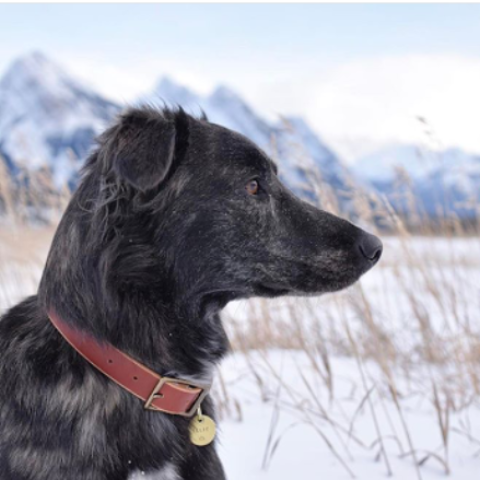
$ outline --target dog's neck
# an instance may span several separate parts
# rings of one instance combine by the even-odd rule
[[[107,289],[99,285],[95,271],[91,271],[88,281],[80,285],[85,269],[86,258],[72,258],[66,261],[55,240],[52,248],[41,283],[39,293],[40,301],[45,310],[53,308],[63,320],[84,331],[98,340],[108,342],[160,374],[187,378],[205,379],[212,374],[213,367],[224,355],[228,349],[228,341],[220,319],[221,305],[205,301],[200,297],[179,298],[169,281],[140,285],[133,283],[129,285],[122,284],[116,289],[112,287]]]
[[[56,309],[64,320],[87,333],[98,340],[105,341],[126,353],[160,374],[168,376],[177,376],[185,379],[210,380],[213,373],[213,368],[226,352],[228,347],[228,342],[222,325],[217,307],[209,305],[199,310],[199,316],[183,305],[166,302],[159,291],[155,299],[152,291],[147,299],[136,291],[135,298],[123,298],[121,304],[128,301],[129,307],[119,308],[117,315],[101,313],[102,308],[95,308],[91,311],[83,311],[85,307],[62,301],[50,306]]]

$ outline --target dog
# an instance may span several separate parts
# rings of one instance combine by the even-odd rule
[[[199,446],[190,440],[191,422],[197,413],[215,419],[213,401],[205,395],[216,365],[228,351],[228,342],[219,314],[228,302],[237,299],[291,295],[317,295],[346,288],[378,262],[382,252],[381,240],[346,221],[300,200],[281,183],[276,165],[263,151],[242,135],[188,114],[181,109],[142,107],[128,109],[97,139],[97,146],[85,163],[81,180],[56,231],[37,294],[10,309],[0,320],[0,480],[125,480],[142,472],[163,480],[221,480],[226,478],[214,444]],[[108,374],[107,360],[102,368],[75,344],[77,334],[102,355],[106,350],[142,373],[167,381],[155,389],[146,403]],[[152,407],[151,401],[165,398],[160,390],[167,386],[185,395],[202,392],[181,415]]]

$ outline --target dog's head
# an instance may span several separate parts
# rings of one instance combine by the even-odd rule
[[[82,181],[61,224],[49,258],[42,286],[56,296],[70,295],[77,290],[76,282],[83,282],[82,293],[75,301],[108,305],[107,296],[114,297],[110,304],[116,306],[125,295],[148,290],[161,296],[224,305],[230,300],[254,296],[305,295],[336,291],[353,283],[379,260],[382,250],[381,240],[346,221],[300,200],[279,181],[276,166],[266,154],[245,137],[202,119],[195,119],[181,111],[142,109],[129,110],[99,139],[99,147],[87,163]],[[69,258],[71,274],[65,281],[65,259]],[[85,294],[85,281],[92,292]]]
[[[133,242],[140,237],[143,244],[149,242],[149,253],[168,265],[168,271],[178,290],[188,295],[210,297],[223,303],[234,298],[254,296],[275,296],[289,294],[317,294],[338,290],[353,283],[379,260],[383,248],[380,240],[340,218],[314,207],[296,197],[279,179],[276,166],[266,154],[244,136],[203,120],[195,119],[181,112],[140,109],[130,111],[101,139],[101,174],[128,196],[130,204],[123,205],[128,210],[117,227],[118,233]]]

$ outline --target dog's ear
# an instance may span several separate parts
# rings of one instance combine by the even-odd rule
[[[145,192],[159,185],[167,176],[171,168],[175,153],[176,133],[176,127],[174,118],[156,110],[139,108],[130,110],[121,116],[120,121],[114,129],[110,152],[113,157],[113,168],[122,179],[134,187]]]

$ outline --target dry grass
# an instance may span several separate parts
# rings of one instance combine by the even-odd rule
[[[468,421],[452,422],[452,416],[468,413],[480,405],[480,329],[478,299],[472,297],[478,289],[480,262],[478,234],[474,227],[467,228],[452,213],[433,225],[415,208],[413,194],[409,200],[412,204],[411,215],[399,218],[385,199],[357,189],[349,192],[342,200],[322,182],[320,173],[309,166],[308,159],[300,159],[309,182],[302,187],[313,192],[323,208],[337,212],[347,204],[355,221],[377,231],[395,251],[395,255],[387,255],[377,268],[374,281],[361,282],[347,292],[317,299],[254,300],[229,308],[225,314],[225,322],[234,350],[243,355],[261,400],[270,403],[275,412],[292,411],[301,423],[310,425],[350,476],[355,476],[351,464],[350,444],[370,452],[384,465],[387,474],[395,473],[391,467],[392,443],[397,450],[396,455],[412,460],[415,477],[422,478],[422,465],[434,462],[448,474],[450,470],[449,451],[452,440],[460,436],[480,447],[480,437],[469,426]],[[0,307],[8,307],[22,294],[33,293],[57,219],[67,200],[67,193],[57,194],[45,172],[34,180],[44,187],[27,191],[21,188],[13,189],[0,170],[0,205],[4,213],[0,232]],[[419,448],[406,411],[412,399],[425,405],[436,418],[438,442],[429,449]],[[338,413],[343,401],[336,388],[340,380],[333,365],[338,357],[353,359],[357,373],[348,398],[356,408]],[[270,355],[279,349],[291,353],[293,359],[300,351],[303,359],[295,374],[301,386],[293,389]],[[242,420],[241,401],[231,394],[220,371],[216,391],[221,414]],[[281,439],[289,431],[280,431],[274,414],[265,453],[264,467],[273,461]],[[360,416],[369,417],[375,432],[373,441],[365,438],[355,429]],[[440,231],[442,240],[436,238]]]

